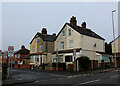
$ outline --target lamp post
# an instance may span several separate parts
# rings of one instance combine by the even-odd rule
[[[112,13],[112,18],[113,30],[113,35],[114,47],[114,55],[115,59],[114,57],[115,64],[115,68],[117,68],[116,61],[116,52],[115,41],[115,37],[114,24],[114,20],[113,13],[117,10],[113,10]]]

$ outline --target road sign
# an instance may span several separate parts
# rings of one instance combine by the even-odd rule
[[[12,46],[8,46],[8,55],[9,57],[13,57],[14,55],[14,47]]]
[[[12,46],[8,46],[8,58],[9,56],[8,63],[8,78],[12,78],[12,68],[13,58],[11,57],[14,57],[14,47]],[[10,60],[10,56],[11,58],[11,63]],[[11,64],[11,69],[10,66],[10,62]]]
[[[14,47],[12,46],[8,46],[8,51],[14,51]]]

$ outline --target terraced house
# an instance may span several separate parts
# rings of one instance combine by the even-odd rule
[[[115,48],[114,47],[114,40],[111,42],[112,46],[112,53],[114,57],[114,55],[115,49],[116,47],[116,57],[117,65],[120,66],[120,34],[115,40]]]
[[[54,50],[54,40],[56,36],[55,32],[53,35],[51,35],[47,34],[47,29],[45,28],[43,28],[41,32],[42,33],[38,32],[36,34],[30,43],[30,56],[29,54],[30,60],[30,65],[38,67],[44,65],[48,65],[52,63],[51,52],[55,51]]]
[[[56,62],[56,50],[58,50],[58,60],[59,58],[58,62],[64,63],[64,61],[67,65],[69,64],[73,64],[75,60],[76,60],[82,56],[86,56],[89,57],[92,62],[91,65],[92,63],[92,68],[98,66],[98,64],[96,56],[96,51],[103,52],[105,52],[105,49],[104,40],[106,40],[94,32],[90,29],[89,30],[86,26],[86,22],[84,22],[80,25],[82,26],[77,25],[77,22],[76,17],[72,16],[71,20],[70,18],[70,23],[65,23],[63,27],[59,32],[56,37],[55,42],[55,48],[53,54],[53,62]],[[75,50],[76,57],[75,59],[73,55]],[[77,70],[79,70],[79,66],[77,65]],[[77,60],[77,64],[80,64],[78,62]]]

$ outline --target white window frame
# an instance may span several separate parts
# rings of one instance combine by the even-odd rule
[[[39,52],[42,52],[42,45],[40,45],[39,48]]]
[[[65,31],[64,32],[63,30],[62,35],[65,36]]]
[[[35,46],[32,46],[32,51],[34,54],[35,50]],[[34,50],[33,51],[33,49],[34,49]]]
[[[64,49],[64,41],[61,41],[60,44],[60,49]]]
[[[68,29],[68,35],[71,36],[71,29]]]

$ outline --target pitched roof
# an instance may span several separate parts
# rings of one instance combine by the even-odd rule
[[[54,42],[55,36],[47,34],[43,34],[38,32],[37,33],[34,37],[30,43],[31,44],[32,42],[36,37],[37,34],[39,38],[40,37],[44,40],[42,41],[47,41]]]
[[[120,35],[115,39],[115,40],[118,39],[120,36]],[[112,43],[114,41],[113,39],[110,43]]]
[[[17,54],[26,55],[30,53],[30,51],[29,50],[25,48],[26,49],[21,49],[15,52],[15,54]]]
[[[100,39],[104,40],[106,40],[91,30],[86,28],[83,28],[79,26],[74,26],[68,23],[65,23],[65,24],[58,34],[55,39],[56,40],[59,35],[62,31],[66,25],[68,25],[74,29],[76,31],[81,34],[89,36]]]
[[[76,50],[76,52],[78,52],[83,48],[77,48],[77,49],[73,49],[61,50],[58,51],[59,55],[61,53],[73,53],[74,50]],[[56,54],[56,51],[55,51],[51,54]]]
[[[36,52],[38,53],[33,53],[29,54],[29,56],[34,55],[43,55],[45,53],[43,52]]]
[[[39,52],[35,53],[30,53],[29,55],[25,56],[24,60],[25,59],[30,59],[30,56],[35,55],[45,55],[45,53],[43,52]]]

